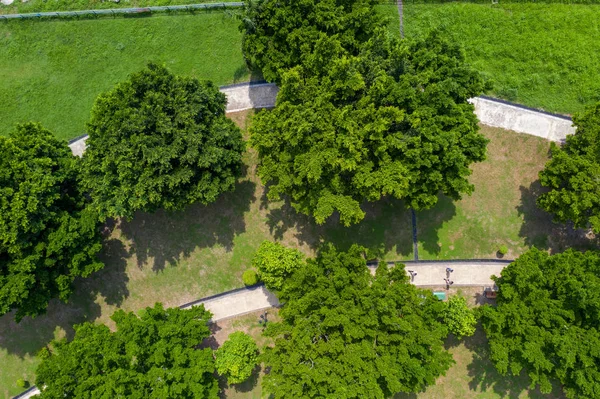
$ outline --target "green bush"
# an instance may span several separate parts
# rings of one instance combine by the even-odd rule
[[[240,331],[231,334],[228,339],[215,353],[215,365],[217,372],[221,375],[226,377],[229,384],[235,384],[245,382],[251,375],[253,370],[256,366],[258,361],[258,348],[252,337]]]
[[[259,282],[259,278],[257,273],[256,271],[252,269],[248,269],[243,273],[242,278],[244,285],[249,286],[255,285]]]
[[[17,379],[16,384],[19,388],[27,388],[29,387],[29,383],[28,381],[21,378],[19,379]]]
[[[291,248],[287,248],[280,244],[268,241],[264,241],[260,246],[255,255],[252,261],[252,265],[258,269],[260,275],[260,279],[264,282],[267,288],[274,290],[281,290],[285,278],[298,268],[305,263],[304,256],[298,250]]]
[[[498,254],[500,254],[502,256],[506,255],[508,252],[508,247],[505,245],[501,245],[498,250]]]

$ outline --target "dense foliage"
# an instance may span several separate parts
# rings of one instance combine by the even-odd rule
[[[454,334],[456,337],[461,338],[465,336],[471,336],[475,333],[477,321],[474,312],[468,306],[465,297],[461,295],[454,295],[448,300],[446,308],[443,314],[443,322],[448,328],[450,333]]]
[[[73,341],[60,340],[54,344],[51,356],[43,360],[37,371],[36,386],[43,387],[41,398],[115,398],[119,397],[168,399],[185,398],[218,398],[218,385],[214,374],[214,362],[212,352],[209,348],[197,349],[198,345],[211,334],[207,323],[212,315],[201,306],[185,310],[177,308],[164,309],[160,303],[153,308],[146,308],[141,317],[119,310],[112,317],[116,324],[116,332],[111,332],[107,326],[87,323],[77,326]]]
[[[362,43],[366,42],[378,27],[384,23],[373,7],[378,0],[253,0],[245,3],[245,10],[240,28],[244,34],[242,44],[242,49],[250,68],[261,70],[264,77],[270,81],[280,81],[282,72],[303,62],[313,51],[317,42],[324,37],[334,36],[350,54],[357,54]]]
[[[270,371],[264,378],[264,389],[276,398],[314,398],[318,397],[353,398],[387,398],[397,392],[417,392],[431,384],[450,367],[453,358],[442,346],[448,331],[440,321],[445,305],[428,291],[419,289],[410,284],[402,264],[389,269],[383,262],[378,268],[375,277],[371,274],[362,255],[363,249],[354,245],[348,252],[338,252],[332,247],[325,248],[316,260],[310,259],[305,267],[299,269],[286,280],[279,297],[285,304],[279,313],[283,321],[268,326],[265,334],[275,337],[275,347],[266,349],[264,360]]]
[[[133,75],[126,81],[98,97],[92,110],[92,116],[88,126],[89,137],[84,157],[85,167],[85,185],[90,190],[95,206],[102,217],[132,217],[136,210],[153,211],[160,208],[170,210],[179,210],[192,203],[211,203],[223,192],[233,188],[241,169],[241,154],[245,147],[240,130],[225,115],[226,98],[211,82],[200,83],[197,79],[172,75],[165,67],[149,64],[147,68]]]
[[[467,179],[471,172],[468,166],[485,158],[486,140],[479,132],[474,109],[467,99],[480,94],[485,85],[480,76],[464,63],[464,55],[458,47],[443,40],[434,34],[423,40],[411,42],[398,42],[381,33],[364,45],[359,57],[348,56],[335,39],[323,39],[318,42],[314,53],[306,63],[285,73],[274,111],[256,114],[251,130],[251,144],[258,150],[260,158],[259,174],[264,183],[269,185],[268,199],[275,200],[287,194],[295,210],[312,216],[321,224],[335,212],[339,212],[341,222],[347,226],[365,218],[360,206],[363,201],[375,201],[387,195],[406,200],[406,205],[415,209],[425,209],[436,205],[440,191],[455,200],[474,189]]]
[[[490,343],[492,360],[501,374],[519,375],[524,369],[534,385],[539,385],[542,392],[547,393],[552,390],[551,382],[554,378],[559,380],[569,398],[588,399],[600,397],[600,254],[596,252],[581,253],[571,250],[553,256],[533,248],[503,270],[500,277],[495,279],[499,289],[496,307],[485,306],[482,310],[482,323]]]
[[[226,377],[229,384],[236,384],[244,382],[251,376],[252,372],[258,363],[258,348],[252,337],[241,331],[231,333],[226,342],[215,352],[215,364],[217,372],[221,375]]]
[[[57,140],[52,133],[39,125],[30,123],[20,125],[7,137],[0,138],[0,315],[16,309],[16,319],[19,320],[26,315],[33,316],[44,313],[50,299],[57,298],[66,301],[72,292],[74,278],[78,276],[86,277],[103,267],[96,257],[102,246],[97,216],[87,210],[85,198],[80,188],[80,161],[73,156],[66,142]]]
[[[265,283],[266,287],[272,290],[280,290],[283,285],[284,279],[293,273],[297,269],[302,266],[305,262],[303,254],[296,249],[292,248],[288,248],[280,244],[269,241],[263,241],[252,259],[252,265],[258,269],[261,281]]]
[[[566,143],[561,147],[553,143],[551,149],[551,159],[540,173],[540,181],[543,186],[548,187],[550,191],[542,194],[538,199],[539,206],[554,215],[557,220],[562,222],[571,221],[578,227],[587,227],[591,226],[596,233],[600,233],[600,102],[573,118],[574,123],[577,127],[576,134],[567,136]]]

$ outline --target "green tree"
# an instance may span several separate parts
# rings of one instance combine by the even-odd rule
[[[168,399],[173,398],[218,398],[218,384],[214,375],[214,362],[212,352],[209,348],[197,349],[198,345],[211,334],[207,323],[212,315],[201,306],[185,310],[177,308],[164,309],[158,302],[153,308],[146,308],[141,317],[119,310],[113,314],[112,319],[116,324],[116,332],[111,332],[107,326],[90,323],[75,326],[75,338],[69,342],[62,340],[54,343],[51,356],[43,360],[37,370],[36,386],[42,387],[41,398],[115,398],[119,397]]]
[[[566,143],[561,147],[552,142],[551,159],[540,173],[540,183],[550,190],[540,195],[537,202],[541,208],[554,215],[556,220],[562,222],[571,221],[578,227],[592,227],[595,233],[600,233],[600,103],[590,107],[584,112],[573,116],[573,121],[577,129],[575,134],[567,136]]]
[[[57,298],[66,302],[73,290],[72,283],[76,277],[86,277],[104,266],[96,257],[101,248],[101,238],[97,215],[88,210],[85,197],[80,188],[80,160],[73,156],[67,144],[56,139],[52,133],[37,124],[30,123],[17,126],[7,137],[0,138],[0,316],[16,308],[16,320],[44,313],[50,299]]]
[[[361,44],[369,40],[377,28],[385,25],[386,21],[374,8],[377,0],[252,0],[245,3],[245,10],[240,28],[243,33],[242,48],[247,62],[251,68],[261,70],[266,80],[279,82],[282,72],[303,62],[305,58],[310,56],[318,40],[330,36],[335,37],[350,54],[358,54]]]
[[[473,106],[466,100],[481,93],[485,86],[479,74],[466,66],[463,52],[457,46],[443,40],[436,34],[414,42],[396,41],[381,32],[364,46],[358,57],[349,56],[335,38],[319,40],[312,58],[285,73],[274,111],[257,113],[251,128],[251,144],[258,150],[260,161],[258,172],[263,182],[269,184],[268,199],[277,201],[285,194],[297,211],[314,217],[320,224],[337,211],[344,226],[356,223],[365,217],[360,205],[365,201],[375,201],[387,195],[404,200],[407,206],[416,209],[426,209],[436,205],[440,191],[455,200],[474,191],[468,180],[471,163],[484,160],[487,141],[478,131],[478,125]]]
[[[489,340],[492,361],[502,375],[511,374],[517,376],[524,370],[531,380],[532,387],[539,385],[543,394],[552,391],[551,380],[556,379],[561,383],[568,398],[590,399],[600,397],[600,254],[596,252],[581,253],[571,250],[552,256],[535,248],[522,255],[503,270],[500,277],[494,279],[498,287],[497,307],[485,306],[482,310],[482,324]]]
[[[288,248],[280,244],[269,241],[263,241],[252,259],[252,265],[259,270],[260,280],[264,282],[266,287],[272,290],[281,290],[284,279],[305,263],[304,255],[296,249],[292,248]]]
[[[236,384],[244,382],[251,376],[252,372],[258,363],[258,348],[252,337],[242,331],[238,331],[231,334],[228,339],[215,353],[215,365],[218,374],[226,377],[229,384]]]
[[[420,290],[410,283],[402,264],[389,269],[382,261],[373,277],[362,256],[364,249],[354,245],[348,252],[338,252],[330,246],[324,249],[316,259],[309,259],[306,266],[299,269],[286,279],[279,296],[284,305],[280,312],[281,322],[270,324],[265,333],[275,338],[275,347],[265,349],[264,362],[270,369],[264,380],[264,389],[276,398],[302,398],[333,397],[341,399],[352,398],[387,398],[398,392],[417,392],[431,384],[451,366],[452,358],[443,345],[448,332],[441,322],[445,304],[434,297],[430,291]]]
[[[147,68],[134,74],[111,90],[99,96],[94,105],[88,128],[89,138],[84,156],[85,172],[84,182],[91,194],[95,206],[103,217],[132,217],[136,210],[153,211],[158,209],[179,210],[194,202],[211,203],[224,191],[232,190],[241,170],[241,155],[245,147],[240,130],[225,115],[226,97],[210,82],[200,82],[195,79],[173,75],[165,67],[149,64]]]
[[[456,337],[461,338],[465,336],[471,336],[475,333],[477,321],[474,313],[467,305],[466,299],[461,295],[455,295],[450,298],[446,305],[447,305],[443,315],[443,321],[448,328],[450,333],[454,334]]]

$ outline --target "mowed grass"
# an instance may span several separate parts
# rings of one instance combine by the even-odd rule
[[[586,239],[585,231],[570,229],[566,224],[553,224],[551,215],[536,207],[536,199],[542,190],[538,177],[539,172],[548,160],[549,141],[533,136],[482,126],[480,131],[489,139],[487,160],[472,166],[473,173],[469,180],[476,187],[473,194],[455,202],[441,195],[438,205],[432,209],[417,213],[419,252],[420,259],[493,258],[502,244],[509,248],[508,259],[515,258],[532,246],[556,252],[562,251],[569,247],[585,249],[595,246],[598,242]]]
[[[220,11],[203,12],[192,15],[162,15],[145,18],[125,18],[86,20],[0,21],[0,135],[6,135],[18,122],[37,121],[63,139],[73,138],[85,133],[85,124],[89,118],[92,105],[96,97],[150,62],[165,64],[172,72],[211,80],[219,85],[248,80],[249,76],[241,52],[241,34],[238,30],[238,22],[231,14]]]
[[[117,309],[136,311],[159,301],[168,307],[180,305],[193,300],[242,286],[241,273],[251,266],[252,255],[264,239],[277,240],[299,249],[309,256],[313,256],[322,242],[332,242],[343,250],[354,243],[365,245],[388,259],[412,259],[410,217],[400,201],[384,201],[366,207],[367,219],[349,230],[333,222],[318,227],[310,218],[296,214],[285,202],[267,203],[264,190],[256,174],[257,155],[252,149],[245,154],[245,173],[236,186],[234,192],[223,194],[216,203],[208,206],[194,205],[182,212],[171,213],[137,214],[131,222],[119,221],[113,226],[107,226],[102,258],[107,266],[92,278],[76,281],[76,291],[69,305],[53,300],[46,314],[33,319],[27,318],[17,325],[13,320],[13,313],[0,318],[0,397],[7,398],[21,391],[15,384],[18,377],[35,382],[35,369],[39,362],[34,355],[56,337],[73,337],[73,324],[91,321],[113,325],[110,316]],[[229,114],[244,130],[248,122],[248,112]]]
[[[469,62],[494,82],[494,88],[491,94],[508,100],[553,112],[569,114],[582,110],[586,105],[600,100],[600,42],[600,5],[550,4],[480,4],[458,3],[436,4],[414,4],[409,2],[404,5],[404,18],[406,38],[421,36],[438,27],[444,36],[464,47]]]

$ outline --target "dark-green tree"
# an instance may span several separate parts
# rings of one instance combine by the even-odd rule
[[[84,156],[84,182],[101,217],[132,217],[136,210],[153,211],[158,209],[179,210],[192,203],[211,203],[224,191],[232,190],[241,170],[241,155],[245,147],[240,130],[225,115],[226,97],[210,82],[201,83],[196,79],[172,75],[165,67],[149,64],[147,68],[130,76],[128,80],[119,84],[113,89],[99,96],[93,107],[91,120],[88,125],[89,138]]]
[[[538,205],[543,209],[553,214],[556,220],[562,222],[571,221],[578,227],[592,227],[596,233],[600,233],[600,103],[588,108],[585,112],[573,116],[573,121],[577,129],[575,134],[567,136],[566,143],[561,147],[552,142],[551,159],[540,173],[540,181],[543,186],[549,188],[549,192],[543,193],[538,199]]]
[[[303,62],[312,52],[317,41],[323,37],[334,36],[350,54],[358,54],[361,44],[369,40],[377,28],[384,25],[384,19],[374,8],[377,0],[253,0],[245,2],[245,10],[240,28],[243,33],[242,49],[247,62],[251,68],[261,70],[266,80],[279,82],[282,72]]]
[[[320,224],[337,211],[343,224],[349,225],[364,219],[361,202],[375,201],[386,195],[405,200],[407,206],[416,209],[426,209],[435,205],[440,191],[455,200],[474,190],[467,178],[471,174],[470,165],[485,158],[487,140],[479,133],[474,107],[466,100],[481,93],[485,85],[479,74],[466,65],[464,55],[459,47],[443,40],[436,34],[414,42],[396,41],[381,32],[365,45],[358,57],[349,56],[336,38],[325,38],[318,41],[314,52],[303,65],[293,68],[284,74],[275,110],[256,114],[251,130],[251,144],[258,150],[260,161],[258,172],[263,182],[269,184],[268,199],[277,200],[286,194],[296,210],[314,217]]]
[[[282,321],[267,326],[266,334],[275,338],[275,347],[265,349],[264,362],[271,369],[264,379],[264,389],[276,398],[387,398],[398,392],[416,392],[431,384],[451,366],[452,358],[442,345],[448,332],[441,320],[445,305],[434,297],[430,291],[420,290],[410,283],[402,264],[389,269],[385,263],[380,264],[373,277],[362,255],[365,249],[354,246],[347,252],[338,252],[331,246],[325,248],[316,259],[312,259],[286,279],[279,296],[284,305],[280,312]]]
[[[72,284],[76,276],[86,277],[104,266],[96,257],[101,248],[101,238],[97,215],[87,209],[85,197],[80,188],[80,160],[73,156],[66,142],[58,141],[52,133],[37,124],[30,123],[17,126],[7,137],[0,138],[0,315],[15,309],[17,322],[25,316],[33,316],[44,313],[50,299],[57,298],[66,301],[72,292]]]
[[[570,250],[553,256],[534,248],[521,256],[503,270],[500,277],[494,279],[499,289],[496,307],[487,306],[482,309],[482,324],[489,340],[492,360],[501,374],[511,374],[517,376],[524,370],[531,380],[532,386],[539,385],[542,392],[547,393],[552,390],[551,381],[556,378],[562,384],[568,398],[589,399],[600,397],[600,254],[596,252],[583,253]]]
[[[71,341],[62,340],[54,343],[51,355],[43,359],[37,370],[36,385],[42,389],[41,398],[138,398],[173,399],[188,398],[192,399],[218,398],[218,384],[214,374],[213,352],[208,348],[196,349],[210,335],[208,324],[211,314],[202,306],[184,310],[177,308],[164,309],[160,303],[151,308],[146,308],[141,317],[119,310],[112,317],[116,324],[116,332],[111,332],[107,326],[89,323],[76,326],[75,338]]]

